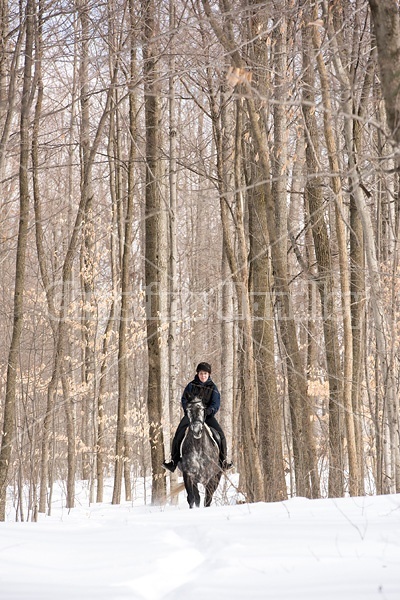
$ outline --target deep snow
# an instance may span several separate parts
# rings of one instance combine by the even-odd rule
[[[63,500],[55,503],[51,517],[41,515],[38,523],[12,521],[13,513],[9,512],[8,521],[0,524],[0,600],[184,600],[227,599],[314,600],[400,600],[400,495],[335,499],[309,500],[300,497],[278,503],[234,504],[236,495],[231,496],[231,504],[222,505],[222,495],[212,507],[189,510],[183,491],[178,506],[146,506],[137,494],[134,501],[116,506],[109,503],[89,505],[87,492],[83,486],[78,495],[77,507],[69,511],[63,508]]]

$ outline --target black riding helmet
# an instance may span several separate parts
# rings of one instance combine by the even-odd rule
[[[202,363],[199,363],[196,369],[196,373],[200,373],[198,372],[203,371],[210,373],[208,374],[211,374],[211,366],[209,363],[205,362],[200,362]]]

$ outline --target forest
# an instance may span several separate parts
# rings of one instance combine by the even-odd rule
[[[76,480],[88,481],[92,502],[103,502],[105,477],[113,478],[112,504],[131,499],[137,478],[151,479],[151,504],[164,504],[178,476],[165,473],[161,462],[169,456],[171,437],[181,416],[180,398],[199,361],[208,361],[222,398],[218,418],[228,438],[228,451],[240,476],[239,489],[248,502],[275,501],[298,495],[311,498],[400,493],[399,316],[400,17],[398,0],[18,0],[0,0],[0,295],[0,520],[5,520],[6,503],[11,503],[16,520],[37,520],[39,513],[50,513],[54,482],[64,481],[66,507],[74,508]]]

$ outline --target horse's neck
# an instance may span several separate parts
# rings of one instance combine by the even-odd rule
[[[186,440],[191,446],[197,450],[201,450],[205,446],[209,446],[209,443],[218,447],[218,443],[213,434],[213,431],[210,426],[204,423],[202,434],[200,438],[195,438],[190,429],[190,427],[187,428],[186,433],[184,439],[182,443]]]

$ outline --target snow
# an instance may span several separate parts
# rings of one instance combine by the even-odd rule
[[[38,523],[13,521],[14,516],[9,510],[7,522],[0,524],[0,600],[204,600],[210,598],[226,599],[301,600],[400,600],[400,495],[312,500],[297,498],[275,503],[236,504],[237,494],[216,495],[216,501],[210,508],[188,509],[184,492],[180,493],[179,504],[160,507],[146,505],[138,492],[133,502],[90,504],[85,486],[79,490],[76,508],[67,511],[62,495],[53,507],[51,516],[40,515]],[[111,483],[108,487],[108,498],[111,493]]]

